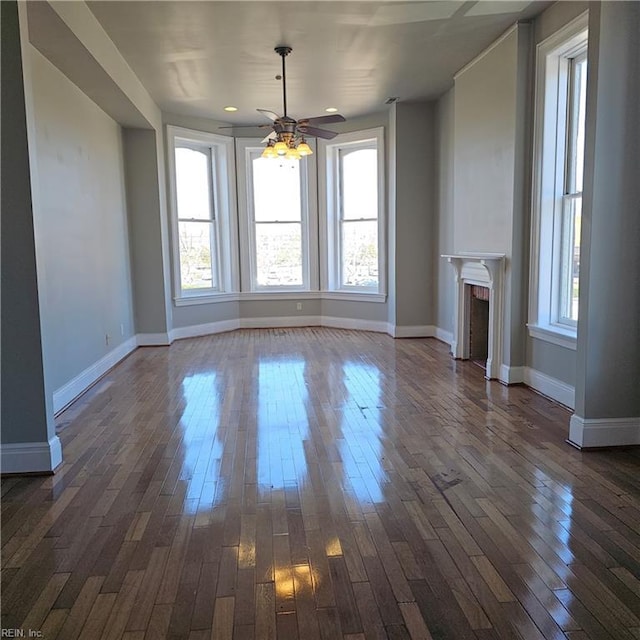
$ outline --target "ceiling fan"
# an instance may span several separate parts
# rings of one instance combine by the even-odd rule
[[[331,139],[335,137],[338,133],[325,129],[319,128],[315,125],[321,125],[346,121],[344,117],[337,113],[324,116],[310,117],[295,120],[287,114],[287,103],[285,58],[292,50],[290,46],[279,45],[274,50],[282,59],[282,75],[276,79],[282,79],[283,99],[283,115],[281,116],[267,109],[256,109],[271,121],[271,125],[261,124],[254,127],[272,127],[272,132],[261,142],[268,142],[262,157],[276,157],[284,155],[294,158],[311,154],[311,150],[304,139],[307,136]]]

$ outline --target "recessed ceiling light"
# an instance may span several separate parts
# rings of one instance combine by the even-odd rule
[[[234,112],[238,111],[238,108],[234,106],[225,106],[224,109],[224,111],[229,112]]]
[[[339,110],[337,108],[333,107],[329,107],[325,109],[326,112],[331,113],[335,113]]]

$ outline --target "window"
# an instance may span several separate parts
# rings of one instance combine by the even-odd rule
[[[384,232],[383,157],[384,153],[383,132],[382,128],[337,136],[332,142],[323,142],[326,165],[326,198],[323,209],[326,234],[325,248],[326,262],[323,286],[326,290],[348,294],[384,294]]]
[[[259,139],[238,139],[169,126],[167,132],[174,284],[174,303],[178,306],[235,300],[330,298],[375,302],[385,302],[385,262],[384,151],[383,128],[340,135],[315,150],[315,140],[307,140],[315,153],[297,161],[260,158],[265,146]],[[316,157],[321,158],[323,220],[319,225]]]
[[[252,140],[238,140],[238,157],[244,159],[239,166],[240,189],[241,231],[248,242],[242,242],[243,290],[252,292],[295,291],[308,291],[317,288],[317,224],[314,205],[315,199],[315,162],[313,156],[296,161],[281,159],[266,159],[261,157],[264,145]]]
[[[540,44],[537,53],[537,66],[533,208],[531,289],[529,328],[531,335],[575,349],[575,335],[578,318],[580,245],[585,133],[587,67],[587,13],[583,15]]]
[[[175,149],[176,197],[178,227],[181,290],[204,289],[218,290],[218,279],[219,267],[217,263],[219,254],[216,215],[213,199],[212,177],[213,173],[211,148],[192,146],[186,141],[177,143]]]
[[[564,175],[564,187],[562,197],[562,220],[560,256],[560,277],[558,321],[573,326],[577,325],[578,311],[580,245],[584,157],[587,65],[586,50],[575,57],[568,59],[568,91],[566,163]]]
[[[233,139],[168,126],[167,131],[171,194],[175,301],[179,304],[199,298],[206,302],[208,298],[237,290],[232,267],[234,260],[236,237],[233,231],[235,226],[232,220],[235,208],[233,198],[235,186],[232,158]]]

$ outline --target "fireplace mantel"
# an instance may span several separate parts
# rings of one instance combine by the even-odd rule
[[[451,349],[455,359],[469,359],[469,340],[470,300],[466,290],[467,285],[477,285],[489,288],[488,356],[486,366],[486,378],[491,379],[499,379],[504,382],[501,375],[503,335],[503,315],[505,254],[493,253],[460,253],[441,255],[454,266],[456,291],[455,304],[454,334]]]

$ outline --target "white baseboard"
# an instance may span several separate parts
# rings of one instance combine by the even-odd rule
[[[543,394],[570,408],[575,408],[575,391],[574,387],[534,369],[528,367],[524,367],[524,383]]]
[[[240,328],[240,321],[236,319],[228,320],[176,328],[172,329],[170,336],[172,341],[178,339],[197,337],[231,331]]]
[[[136,335],[137,342],[137,346],[170,346],[173,337],[167,333],[140,333]]]
[[[62,462],[62,448],[58,436],[54,436],[47,442],[1,444],[0,467],[0,473],[5,474],[42,473],[53,472]]]
[[[612,418],[586,419],[574,414],[571,418],[569,432],[569,442],[580,448],[621,446],[640,445],[640,417],[624,418]]]
[[[524,382],[525,376],[525,367],[523,366],[512,367],[504,364],[500,365],[500,371],[499,380],[505,384],[518,384]]]
[[[436,327],[435,330],[435,336],[439,340],[449,345],[453,345],[453,333],[449,331]]]
[[[108,371],[119,362],[132,352],[137,346],[137,341],[135,336],[127,340],[112,350],[96,362],[88,367],[53,393],[53,408],[54,414],[58,413],[73,401]]]
[[[396,338],[419,338],[436,337],[436,328],[432,325],[401,326],[400,326],[396,325],[392,335]]]
[[[389,333],[389,325],[385,322],[370,321],[358,319],[321,316],[280,316],[274,317],[243,318],[177,328],[171,331],[171,340],[209,335],[235,330],[241,328],[288,328],[317,326]]]

